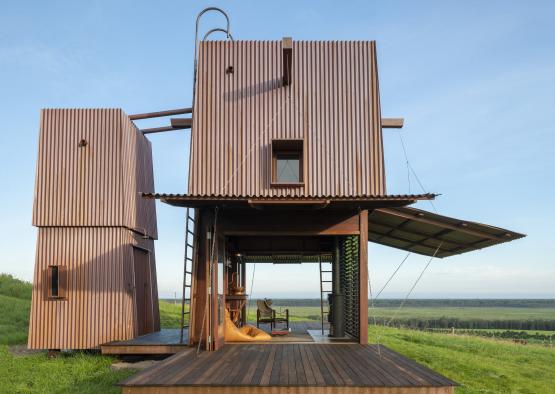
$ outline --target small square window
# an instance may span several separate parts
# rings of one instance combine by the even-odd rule
[[[272,140],[272,177],[271,186],[302,186],[304,181],[303,172],[303,140]]]
[[[300,154],[294,153],[276,153],[276,182],[281,183],[297,183],[301,181],[300,178]]]

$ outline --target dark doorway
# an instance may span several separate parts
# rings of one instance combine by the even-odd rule
[[[150,260],[149,252],[139,248],[133,247],[134,280],[135,284],[135,294],[137,317],[138,335],[143,335],[153,331],[152,297],[151,290]]]

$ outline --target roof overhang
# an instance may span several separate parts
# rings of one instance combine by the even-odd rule
[[[418,209],[405,207],[378,208],[369,214],[368,241],[424,255],[437,257],[441,258],[468,252],[521,238],[525,235],[500,228],[474,222],[461,220],[444,216]]]
[[[217,205],[261,209],[311,209],[334,208],[348,208],[373,209],[387,207],[397,207],[409,205],[417,201],[424,200],[431,200],[435,198],[437,194],[397,195],[369,196],[355,197],[296,197],[292,196],[274,197],[239,197],[217,196],[204,196],[181,194],[162,194],[142,193],[143,197],[153,199],[159,199],[163,202],[173,206],[195,208]]]

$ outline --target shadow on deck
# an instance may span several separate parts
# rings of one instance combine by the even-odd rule
[[[147,334],[133,339],[121,341],[115,341],[103,344],[100,346],[102,354],[123,355],[141,355],[174,354],[187,348],[188,338],[188,333],[185,329],[183,343],[180,343],[180,329],[163,329],[160,331]]]
[[[160,331],[148,334],[129,340],[115,341],[100,345],[102,354],[121,355],[139,355],[174,354],[186,348],[188,341],[188,332],[186,329],[182,343],[180,343],[179,338],[180,333],[179,329],[163,329]],[[325,330],[322,336],[320,323],[312,322],[291,322],[292,331],[289,335],[273,337],[270,341],[260,341],[255,344],[300,343],[337,343],[354,342],[349,338],[329,338],[327,335],[327,325],[325,325]],[[228,344],[252,344],[252,342],[234,342]]]

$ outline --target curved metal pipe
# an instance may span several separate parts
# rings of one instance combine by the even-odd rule
[[[233,40],[231,33],[230,23],[230,19],[226,12],[221,9],[217,7],[209,7],[202,10],[198,15],[196,20],[195,33],[194,63],[193,88],[192,100],[191,107],[194,113],[196,90],[197,64],[198,62],[198,39],[199,21],[203,14],[210,11],[215,11],[223,14],[226,19],[226,27],[225,31],[220,28],[211,30],[205,34],[204,39],[205,39],[212,33],[216,31],[222,31],[226,33],[228,39]],[[193,139],[191,134],[189,149],[189,152],[191,152]],[[191,162],[193,156],[190,156],[189,161]],[[195,114],[192,116],[196,116]],[[192,126],[191,129],[192,132]],[[200,346],[200,340],[199,343]]]
[[[231,34],[227,30],[220,28],[216,28],[209,30],[204,36],[202,40],[203,41],[204,41],[213,33],[217,32],[221,32],[226,33],[227,37],[232,41],[234,41],[234,40]]]
[[[197,69],[198,55],[198,34],[200,18],[207,12],[212,11],[218,12],[224,15],[226,19],[226,28],[225,32],[228,38],[231,38],[230,21],[229,17],[225,11],[220,8],[216,7],[207,7],[201,11],[198,15],[196,20],[195,31],[195,38],[194,61],[194,66],[193,87],[192,106],[194,109],[194,102],[195,98]]]

